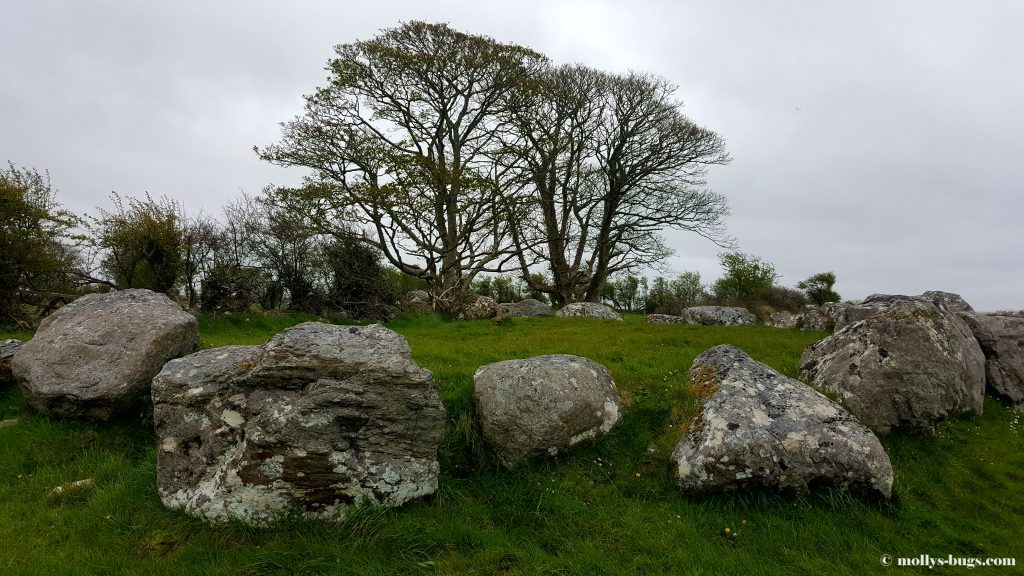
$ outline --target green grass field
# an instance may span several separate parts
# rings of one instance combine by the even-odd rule
[[[697,409],[688,389],[687,371],[695,355],[716,344],[732,343],[791,377],[804,347],[825,335],[753,326],[723,328],[646,324],[636,315],[621,323],[583,319],[519,319],[496,326],[487,321],[447,322],[430,316],[396,321],[390,326],[408,339],[416,361],[433,372],[450,419],[440,451],[442,475],[436,496],[393,510],[361,509],[339,526],[291,520],[262,530],[241,525],[212,526],[161,506],[155,488],[155,439],[145,419],[115,424],[52,421],[33,414],[13,385],[0,391],[0,539],[0,574],[768,574],[1022,574],[1024,563],[1024,436],[1020,412],[988,398],[983,416],[950,421],[932,437],[882,436],[896,469],[894,496],[890,502],[863,501],[834,490],[797,498],[754,492],[684,498],[673,485],[667,458]],[[484,363],[550,353],[578,354],[608,366],[628,405],[621,423],[610,435],[561,459],[504,471],[483,451],[472,427],[472,372]],[[201,319],[202,346],[260,343],[285,327],[309,318],[235,316]],[[881,566],[881,556],[1016,557],[1019,567],[917,569]],[[85,478],[95,479],[95,488],[51,495],[53,487]]]

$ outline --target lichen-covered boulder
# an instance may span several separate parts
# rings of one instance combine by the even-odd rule
[[[355,327],[305,323],[282,331],[263,346],[234,346],[205,350],[168,363],[153,381],[154,420],[158,442],[157,483],[163,504],[215,522],[233,519],[260,525],[290,513],[331,522],[341,520],[349,506],[359,504],[394,506],[436,492],[439,470],[437,451],[446,417],[430,372],[415,364],[405,338],[379,325]]]
[[[607,306],[599,303],[591,302],[576,302],[567,305],[557,311],[556,315],[560,317],[588,317],[622,321],[622,316],[618,312]]]
[[[551,307],[548,305],[536,299],[528,298],[518,302],[512,303],[503,303],[499,304],[501,315],[509,317],[546,317],[551,315]]]
[[[645,323],[650,324],[686,324],[688,323],[685,318],[679,316],[663,314],[649,314],[645,316]]]
[[[750,488],[764,488],[786,493],[803,494],[820,484],[887,497],[891,495],[893,472],[889,458],[873,433],[841,407],[807,385],[787,377],[752,359],[737,347],[722,345],[706,350],[696,358],[690,370],[690,376],[695,390],[705,401],[700,413],[672,454],[676,483],[685,493],[703,493]]]
[[[399,302],[400,307],[403,312],[416,314],[432,311],[432,303],[430,294],[423,290],[410,290],[403,295]]]
[[[800,374],[815,385],[838,395],[841,403],[862,422],[876,432],[887,432],[893,429],[930,430],[940,421],[963,413],[982,413],[985,381],[984,356],[968,326],[954,314],[921,298],[893,298],[868,318],[849,324],[831,336],[808,347],[801,358]]]
[[[497,362],[480,367],[474,375],[474,397],[483,438],[505,466],[512,467],[532,457],[557,455],[582,442],[592,440],[610,430],[619,420],[621,411],[619,395],[609,372],[605,367],[586,358],[567,355],[546,355],[526,359]]]
[[[197,319],[165,295],[142,289],[131,289],[83,296],[61,308],[43,320],[33,338],[22,346],[12,359],[12,371],[30,405],[44,415],[63,418],[82,418],[104,421],[123,414],[149,392],[151,381],[167,361],[190,353],[199,342]]]
[[[0,386],[11,382],[13,379],[11,368],[11,360],[15,352],[22,346],[23,342],[15,339],[8,339],[0,341]]]
[[[796,328],[801,316],[787,311],[779,311],[771,314],[768,318],[765,323],[766,326],[778,328]]]
[[[684,309],[681,316],[690,324],[713,326],[751,325],[756,324],[757,320],[756,316],[745,308],[739,307],[711,306],[697,306]]]
[[[493,318],[499,314],[499,307],[497,303],[493,298],[487,296],[477,295],[467,303],[460,307],[458,314],[458,318],[468,320]]]
[[[940,305],[944,307],[948,310],[955,313],[974,313],[973,307],[968,303],[958,294],[941,291],[926,291],[920,297],[932,302],[938,306]]]
[[[978,342],[985,356],[985,369],[988,394],[1000,397],[1014,403],[1024,403],[1024,317],[1017,316],[983,315],[962,312],[958,315],[967,323]]]

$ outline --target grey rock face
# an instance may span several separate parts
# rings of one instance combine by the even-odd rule
[[[11,360],[16,351],[22,346],[23,342],[15,339],[0,340],[0,385],[11,382],[13,379],[11,368]]]
[[[930,430],[941,420],[961,414],[983,411],[984,356],[968,326],[957,316],[920,298],[896,299],[866,319],[849,324],[831,336],[808,347],[801,358],[801,374],[815,385],[838,394],[843,405],[861,421],[876,432],[887,432],[893,429]]]
[[[165,295],[142,289],[132,289],[84,296],[61,308],[43,320],[33,339],[23,345],[13,357],[12,370],[28,403],[42,414],[55,417],[106,420],[121,414],[149,392],[151,381],[167,361],[191,352],[199,342],[198,321]]]
[[[649,314],[645,316],[645,323],[650,324],[687,324],[687,321],[683,317],[664,314]]]
[[[622,317],[619,313],[607,306],[599,303],[589,302],[577,302],[568,304],[556,312],[556,316],[563,317],[590,317],[621,321]]]
[[[958,313],[962,312],[967,313],[974,313],[973,307],[969,304],[959,295],[954,293],[939,291],[925,291],[921,297],[939,306],[943,306],[948,310],[952,312]]]
[[[536,299],[529,298],[513,303],[500,303],[501,315],[509,317],[545,317],[551,315],[551,307]]]
[[[801,495],[817,485],[828,485],[853,491],[862,491],[888,498],[891,494],[893,472],[890,460],[875,435],[841,407],[808,386],[753,360],[738,348],[722,344],[698,355],[690,369],[691,380],[700,394],[707,399],[697,419],[672,454],[676,482],[684,493],[701,493],[759,487]]]
[[[796,328],[801,316],[785,311],[773,312],[766,321],[766,326],[778,328]]]
[[[999,316],[979,315],[963,312],[958,314],[970,327],[986,358],[985,369],[988,392],[1015,403],[1024,403],[1024,317],[1014,316]]]
[[[410,303],[419,304],[430,306],[431,300],[429,293],[423,290],[411,290],[406,293],[404,300]]]
[[[618,392],[606,368],[586,358],[567,355],[549,355],[520,360],[503,361],[482,366],[476,372],[474,394],[483,437],[506,466],[511,467],[534,456],[554,456],[582,442],[591,440],[609,431],[619,420],[621,410]]]
[[[436,491],[439,471],[437,448],[443,433],[445,414],[430,372],[415,365],[405,338],[381,326],[349,327],[306,322],[281,332],[263,346],[235,346],[206,350],[168,363],[153,382],[154,419],[158,440],[157,483],[162,503],[211,521],[239,520],[260,525],[288,512],[329,521],[342,520],[349,505],[362,503],[392,507]]]
[[[499,311],[499,307],[493,298],[485,296],[477,295],[473,300],[461,308],[457,318],[467,320],[492,318],[498,315]]]
[[[747,325],[756,324],[757,320],[756,316],[745,308],[739,307],[709,306],[698,306],[684,309],[682,315],[690,324],[714,326]]]
[[[812,308],[805,311],[798,320],[798,327],[807,330],[830,331],[834,330],[835,322],[834,316],[828,311],[818,308]]]

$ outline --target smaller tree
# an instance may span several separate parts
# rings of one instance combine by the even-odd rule
[[[833,288],[836,281],[836,276],[834,272],[829,271],[815,274],[805,280],[798,282],[797,287],[804,291],[810,301],[816,305],[820,305],[831,302],[839,302],[841,297]]]
[[[354,319],[375,319],[390,320],[394,315],[398,292],[382,261],[382,256],[378,250],[352,236],[344,236],[327,245],[324,250],[324,260],[329,269],[330,281],[328,295],[331,305],[343,311]]]
[[[721,253],[719,257],[725,274],[716,281],[713,287],[715,297],[722,302],[733,301],[749,303],[755,303],[762,302],[775,283],[778,277],[773,265],[755,256],[739,252]]]
[[[680,315],[683,309],[701,304],[707,299],[708,295],[698,272],[689,271],[672,280],[661,277],[656,278],[648,294],[645,305],[645,312],[676,315]]]
[[[96,226],[95,241],[102,254],[101,267],[108,277],[120,288],[145,288],[164,293],[170,292],[182,275],[182,240],[183,234],[180,220],[181,208],[176,202],[165,197],[155,200],[147,193],[144,199],[128,198],[126,202],[118,193],[112,193],[114,211],[99,209],[100,218],[94,220]]]

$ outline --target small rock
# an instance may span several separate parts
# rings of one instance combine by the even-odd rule
[[[989,394],[1003,398],[1014,403],[1024,403],[1024,317],[981,315],[962,312],[958,314],[970,327],[985,356],[985,369],[987,390]]]
[[[503,303],[499,304],[501,315],[509,317],[546,317],[551,315],[551,307],[536,299],[529,298],[513,303]]]
[[[681,316],[690,324],[713,326],[752,325],[757,323],[757,317],[745,308],[739,307],[711,306],[697,306],[684,309]]]
[[[458,318],[468,320],[493,318],[498,315],[499,311],[498,305],[492,297],[477,295],[467,304],[461,307],[458,314]]]
[[[93,478],[86,479],[70,482],[54,487],[51,491],[51,495],[60,495],[72,492],[83,492],[92,490],[95,486]]]
[[[13,377],[11,367],[11,359],[24,343],[22,341],[14,339],[0,340],[0,386],[13,381]]]
[[[649,314],[645,316],[645,322],[648,324],[687,324],[687,321],[683,317],[664,314]]]

